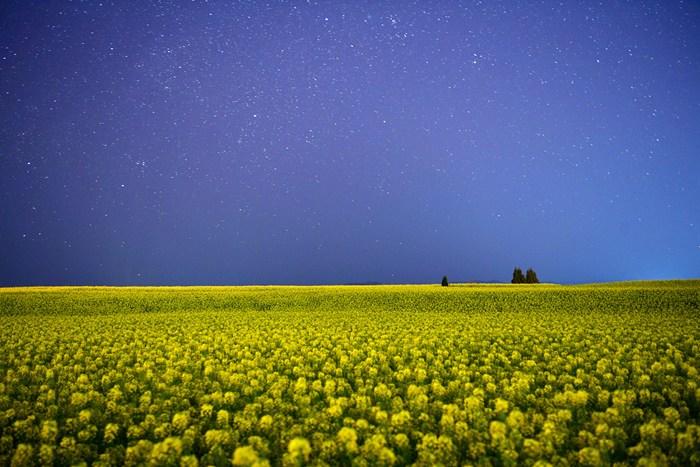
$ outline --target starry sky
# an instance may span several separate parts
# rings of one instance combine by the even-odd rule
[[[437,283],[445,273],[452,281],[509,281],[514,266],[533,267],[544,282],[700,277],[700,1],[378,1],[56,1],[4,0],[0,5],[0,284],[166,284]]]

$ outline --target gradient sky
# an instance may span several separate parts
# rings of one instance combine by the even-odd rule
[[[438,282],[444,273],[452,280],[508,281],[514,266],[535,268],[542,281],[571,282],[700,276],[700,1],[375,1],[3,1],[0,6],[0,284],[186,284]]]

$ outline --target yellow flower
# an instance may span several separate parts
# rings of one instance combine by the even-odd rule
[[[534,439],[525,439],[523,443],[523,450],[526,455],[531,458],[539,458],[542,454],[542,447],[540,442]]]
[[[213,410],[213,406],[210,404],[203,404],[200,409],[200,413],[202,418],[207,418],[212,416]]]
[[[261,430],[266,431],[270,430],[272,428],[273,424],[273,417],[269,415],[265,415],[260,418],[258,424]]]
[[[58,426],[56,420],[47,420],[42,423],[40,438],[44,443],[51,444],[55,443],[56,438],[58,434]]]
[[[90,410],[86,409],[82,410],[81,410],[78,417],[81,423],[86,424],[90,422],[91,418],[91,414]]]
[[[357,434],[355,430],[351,428],[347,427],[341,428],[336,437],[339,444],[343,445],[343,449],[349,453],[354,453],[358,450],[357,441]]]
[[[507,412],[509,408],[509,404],[506,400],[499,398],[497,398],[494,404],[496,413],[503,413]]]
[[[106,444],[110,444],[115,441],[118,435],[119,431],[119,425],[112,423],[108,423],[104,429],[104,434],[103,439]]]
[[[498,421],[491,421],[489,428],[489,432],[492,440],[496,441],[500,441],[505,439],[507,429],[505,423]]]
[[[172,424],[175,429],[181,432],[187,429],[189,425],[189,416],[188,412],[179,412],[174,415],[172,419]]]
[[[261,460],[256,450],[250,446],[243,446],[237,448],[234,452],[232,459],[232,463],[234,466],[259,467],[268,466],[269,462],[266,460]]]
[[[404,427],[408,427],[410,423],[411,419],[411,414],[407,411],[403,410],[397,413],[396,413],[391,416],[391,425],[398,428]]]
[[[523,413],[517,409],[513,409],[509,414],[506,419],[506,423],[509,427],[514,428],[521,429],[525,424],[525,417]]]
[[[217,420],[217,425],[222,428],[227,427],[229,424],[229,412],[226,410],[221,410],[217,411],[217,415],[216,422]]]
[[[602,465],[601,456],[599,450],[591,447],[587,447],[582,449],[578,452],[578,460],[581,465],[586,466],[597,466]]]
[[[181,439],[174,437],[168,437],[163,441],[155,444],[150,454],[150,463],[153,465],[173,465],[179,460],[183,449]]]
[[[299,460],[308,461],[312,451],[309,441],[304,438],[294,438],[289,442],[288,447],[288,452],[293,460]]]

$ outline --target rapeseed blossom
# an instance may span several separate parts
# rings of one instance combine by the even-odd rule
[[[73,295],[63,304],[80,303],[81,293],[87,293],[93,306],[67,313],[28,291],[12,298],[0,289],[0,301],[18,304],[0,309],[0,464],[235,465],[457,465],[487,463],[503,465],[607,465],[616,463],[700,465],[700,333],[685,305],[698,299],[696,289],[615,290],[542,288],[484,292],[455,286],[437,296],[428,288],[314,288],[324,306],[313,308],[308,289],[201,291],[192,297],[164,291],[65,292]],[[103,294],[123,301],[165,300],[156,313],[126,312]],[[261,300],[276,304],[263,312],[255,311]],[[197,311],[183,309],[183,301],[196,300]]]

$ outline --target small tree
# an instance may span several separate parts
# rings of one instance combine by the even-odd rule
[[[539,283],[539,280],[535,271],[531,268],[530,268],[526,271],[525,282],[528,283]]]
[[[514,284],[525,283],[525,277],[522,271],[519,267],[515,267],[513,272],[513,276],[511,282],[512,283]]]
[[[443,276],[441,284],[443,287],[447,287],[449,285],[447,276]]]

